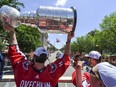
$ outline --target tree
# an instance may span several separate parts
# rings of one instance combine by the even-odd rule
[[[75,47],[71,47],[71,48],[75,48],[78,49],[79,52],[86,52],[87,53],[91,51],[92,50],[97,50],[96,47],[97,41],[96,43],[96,38],[95,37],[97,32],[98,34],[99,30],[94,30],[90,32],[87,34],[87,35],[76,38],[76,41],[74,42],[76,45],[76,47],[73,45],[71,45]]]
[[[42,46],[42,43],[40,39],[41,38],[41,34],[37,28],[35,28],[28,26],[24,25],[20,25],[16,30],[17,39],[19,44],[20,49],[24,52],[30,52],[35,50],[35,48],[39,47],[37,46]]]
[[[88,35],[95,36],[96,32],[100,31],[96,29],[95,29],[91,31],[86,35],[90,34]]]
[[[79,51],[77,42],[75,41],[74,40],[71,44],[71,52],[77,53],[75,52]]]
[[[116,47],[116,12],[113,12],[115,13],[111,13],[109,16],[105,16],[103,21],[100,25],[100,27],[103,33],[102,37],[104,37],[102,40],[104,41],[103,46],[104,44],[104,49],[109,52],[116,53],[116,49],[115,51]]]
[[[95,30],[89,32],[89,33],[84,36],[78,37],[77,36],[76,41],[73,42],[71,46],[71,50],[74,51],[75,51],[74,49],[78,50],[80,52],[85,51],[87,53],[91,51],[92,50],[96,50],[102,53],[102,52],[109,53],[114,53],[112,54],[116,53],[116,49],[115,51],[116,47],[116,12],[113,12],[115,13],[111,13],[109,16],[105,16],[101,24],[100,25],[100,29],[101,29],[100,31],[96,29],[93,29]]]

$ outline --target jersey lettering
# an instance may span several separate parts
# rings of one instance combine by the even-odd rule
[[[51,82],[45,82],[33,81],[22,80],[20,84],[20,87],[52,87],[50,83]]]
[[[59,62],[59,66],[60,68],[63,64],[63,61]]]

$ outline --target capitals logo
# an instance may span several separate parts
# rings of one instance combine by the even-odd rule
[[[57,65],[53,63],[52,65],[51,63],[51,68],[52,68],[50,72],[51,73],[52,73],[56,70],[57,66]]]
[[[23,67],[24,69],[28,70],[29,61],[28,63],[27,61],[23,63]]]

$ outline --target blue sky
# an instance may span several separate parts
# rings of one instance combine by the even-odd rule
[[[72,6],[76,8],[77,12],[77,24],[75,32],[75,37],[71,40],[74,41],[76,37],[79,37],[85,35],[89,32],[95,29],[95,28],[100,29],[99,26],[99,25],[102,21],[104,18],[104,16],[111,14],[111,13],[116,11],[116,0],[18,0],[23,3],[24,3],[25,7],[26,8],[21,8],[21,12],[30,11],[36,11],[39,6],[50,6],[67,7],[72,7]],[[54,35],[49,35],[49,36],[48,40],[58,48],[60,48],[65,44],[66,40],[66,35],[58,35],[58,34],[56,35],[52,34]],[[60,43],[56,43],[56,38],[58,38],[62,41]]]

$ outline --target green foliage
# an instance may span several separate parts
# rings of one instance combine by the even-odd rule
[[[96,33],[100,31],[96,29],[95,29],[91,31],[86,35],[96,36],[95,35]]]
[[[115,13],[111,13],[109,16],[105,16],[103,21],[100,25],[100,29],[101,29],[100,31],[96,29],[92,31],[90,31],[87,35],[79,37],[77,37],[76,41],[73,42],[71,46],[71,51],[72,49],[75,53],[75,49],[80,52],[81,52],[83,51],[87,53],[91,51],[92,50],[96,50],[102,53],[116,53],[116,49],[115,51],[116,47],[116,12],[113,12]]]
[[[2,38],[0,36],[0,50],[1,52],[4,47],[4,45],[2,43]]]
[[[116,12],[113,13],[112,12],[109,16],[105,16],[104,20],[103,21],[100,25],[102,32],[103,36],[102,34],[102,39],[104,43],[103,44],[105,51],[109,52],[116,53],[116,49],[115,51],[116,47]]]
[[[1,21],[0,22],[0,51],[5,49],[6,45],[7,44],[3,42],[5,41],[8,34],[3,28]]]
[[[78,49],[78,45],[76,41],[75,41],[71,43],[71,52],[75,52],[76,53]]]
[[[20,6],[23,7],[24,7],[24,4],[20,2],[17,0],[0,0],[0,7],[4,6],[2,5],[7,5],[15,8],[20,11]]]
[[[71,48],[74,48],[77,50],[75,51],[84,52],[86,52],[87,53],[91,51],[92,50],[98,50],[96,46],[97,46],[96,37],[95,39],[96,34],[100,31],[97,30],[95,30],[90,32],[85,36],[78,37],[75,39],[77,40],[72,43],[74,45],[71,45]],[[76,52],[74,51],[76,50],[72,49],[74,52]]]
[[[105,16],[102,23],[100,24],[101,30],[111,30],[116,27],[116,12],[112,13],[108,16]]]
[[[41,34],[38,30],[37,28],[29,27],[31,26],[20,25],[19,27],[15,29],[18,43],[20,48],[23,52],[27,52],[27,53],[35,50],[36,47],[41,46],[42,46],[42,42],[40,42]],[[7,40],[5,41],[9,41],[9,33],[4,30],[5,29],[0,29],[0,47],[1,49],[5,49],[6,44],[4,43],[3,45],[3,37]]]
[[[29,52],[34,51],[36,47],[43,45],[42,44],[40,41],[41,34],[40,33],[37,28],[29,27],[31,26],[22,25],[20,26],[16,29],[16,32],[17,38],[19,45],[20,49],[24,52]]]

